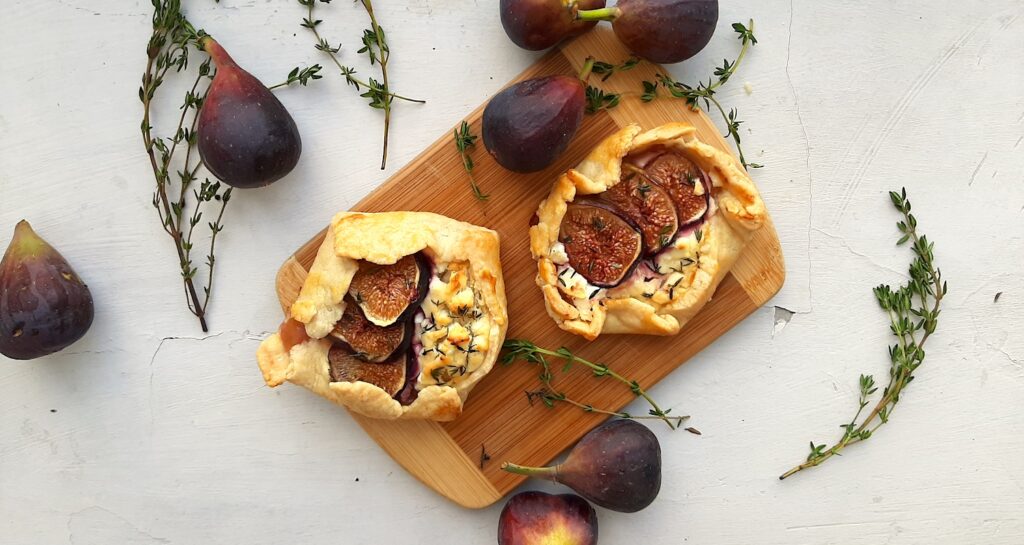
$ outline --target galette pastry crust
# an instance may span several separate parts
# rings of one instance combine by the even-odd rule
[[[298,297],[290,309],[290,317],[304,324],[309,340],[286,350],[280,334],[273,334],[260,345],[257,356],[266,383],[272,387],[287,381],[303,386],[336,403],[366,416],[383,419],[425,419],[448,421],[457,417],[469,392],[477,382],[491,370],[498,356],[507,328],[507,306],[499,258],[499,236],[494,231],[431,213],[417,212],[356,213],[343,211],[334,217]],[[463,287],[462,294],[470,293],[468,300],[480,314],[482,326],[471,328],[476,336],[474,347],[482,356],[469,371],[444,385],[428,377],[407,377],[422,386],[412,404],[403,405],[378,386],[365,382],[331,382],[328,353],[333,343],[327,337],[345,310],[345,297],[360,260],[383,265],[393,264],[402,258],[423,251],[435,265],[458,264],[471,293]]]
[[[673,335],[705,305],[740,254],[752,233],[764,224],[768,215],[756,187],[732,156],[698,140],[695,127],[682,123],[670,123],[644,132],[634,123],[603,140],[576,168],[561,175],[537,211],[538,223],[530,229],[531,252],[538,265],[537,283],[543,294],[547,311],[560,328],[592,340],[602,333]],[[686,255],[687,266],[640,286],[642,278],[624,282],[621,286],[600,291],[598,297],[576,297],[569,294],[564,279],[558,275],[566,271],[564,252],[560,256],[559,230],[568,205],[578,196],[600,194],[620,182],[623,158],[631,154],[639,154],[655,146],[681,153],[707,174],[711,185],[712,205],[703,223],[692,233],[679,235],[670,255]],[[640,270],[635,275],[647,278]]]

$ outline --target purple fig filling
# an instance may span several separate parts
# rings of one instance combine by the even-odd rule
[[[416,387],[420,371],[420,367],[418,355],[422,346],[416,330],[416,321],[423,316],[421,305],[428,292],[430,281],[434,276],[436,268],[431,258],[424,252],[417,252],[414,256],[418,269],[417,290],[416,297],[401,314],[395,324],[403,324],[404,337],[400,345],[381,365],[392,362],[397,358],[403,358],[405,367],[404,382],[393,397],[403,405],[410,405],[416,400],[418,393]],[[337,345],[348,348],[350,343],[335,339]],[[364,354],[353,354],[357,358],[365,360]],[[356,311],[360,311],[360,307],[353,305]],[[332,381],[340,378],[332,375]],[[371,361],[366,363],[373,366],[374,362]],[[366,327],[381,327],[370,325]]]
[[[711,197],[711,182],[708,174],[680,154],[660,148],[653,148],[623,159],[624,164],[633,165],[635,170],[646,169],[656,169],[661,159],[668,155],[669,166],[676,168],[667,170],[672,180],[662,180],[652,175],[644,176],[673,194],[673,202],[678,219],[678,226],[673,233],[663,233],[664,239],[657,251],[637,258],[625,268],[624,273],[613,282],[595,282],[584,270],[577,270],[589,283],[599,288],[612,289],[637,279],[642,270],[646,269],[657,275],[657,266],[651,266],[659,257],[675,248],[676,241],[682,237],[688,237],[701,228],[713,212]],[[636,220],[616,206],[598,196],[584,196],[574,203],[597,207],[614,214],[638,233],[644,232]],[[699,182],[703,189],[702,195],[703,206],[694,203],[695,194],[685,194],[688,183],[692,187]],[[684,210],[679,203],[684,203],[689,207]],[[570,252],[567,244],[566,253]]]

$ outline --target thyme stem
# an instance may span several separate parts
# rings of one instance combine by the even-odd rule
[[[842,437],[832,446],[810,444],[811,451],[805,462],[794,467],[780,476],[780,480],[817,465],[842,452],[845,447],[868,440],[878,428],[887,423],[905,388],[914,378],[914,372],[923,362],[925,355],[924,346],[936,329],[942,299],[948,291],[948,287],[934,261],[933,244],[917,232],[917,221],[911,212],[911,206],[904,189],[901,193],[891,192],[890,199],[904,219],[896,224],[902,235],[898,244],[910,241],[915,258],[910,265],[910,281],[894,291],[890,286],[882,285],[874,288],[874,295],[890,320],[890,330],[897,340],[889,349],[891,364],[889,382],[879,400],[863,420],[857,423],[861,413],[868,404],[868,396],[875,392],[873,376],[860,375],[860,407],[850,422],[841,426],[844,430]],[[919,342],[915,336],[918,330],[924,331]],[[918,304],[913,304],[916,296]]]
[[[642,419],[654,419],[663,420],[662,416],[646,415],[632,415],[628,413],[620,411],[615,411],[598,408],[592,405],[580,402],[568,397],[564,394],[554,392],[549,389],[545,388],[540,390],[526,392],[528,399],[540,398],[540,399],[552,402],[562,402],[579,408],[587,412],[591,412],[615,417],[639,420]],[[684,421],[690,419],[689,415],[671,417],[677,427]]]
[[[543,370],[540,376],[541,382],[552,391],[551,386],[552,374],[546,357],[555,357],[565,359],[567,363],[566,368],[573,363],[579,363],[590,369],[596,377],[610,376],[628,386],[635,396],[642,398],[651,406],[650,415],[664,421],[672,429],[676,429],[677,425],[672,422],[677,418],[668,416],[671,410],[663,410],[636,381],[628,379],[611,369],[606,365],[597,363],[578,357],[567,348],[563,347],[556,351],[541,348],[529,341],[517,339],[510,339],[505,341],[503,348],[506,352],[502,360],[504,364],[509,364],[518,359],[522,359],[528,362],[541,364]],[[548,399],[548,401],[566,401],[567,397],[563,394],[557,392],[555,396],[563,399]],[[569,403],[585,409],[592,406],[574,402]],[[620,413],[619,416],[633,418],[626,413]],[[686,417],[678,417],[680,422]]]
[[[486,201],[490,196],[483,193],[480,189],[473,174],[474,166],[474,162],[469,153],[469,149],[474,147],[478,137],[472,133],[471,129],[466,121],[462,121],[460,127],[454,130],[454,141],[463,163],[464,168],[467,173],[474,196],[480,201]]]
[[[361,0],[362,5],[368,14],[380,53],[379,61],[381,69],[383,87],[384,93],[389,95],[389,81],[388,77],[387,64],[390,54],[389,49],[384,42],[384,36],[375,16],[371,0]],[[383,144],[381,170],[385,170],[388,148],[392,97],[388,96],[383,102],[384,117]]]
[[[354,68],[342,65],[337,55],[342,46],[333,47],[322,37],[317,28],[323,21],[312,17],[316,0],[298,0],[299,4],[307,7],[307,15],[301,25],[311,30],[317,40],[316,49],[327,53],[348,83],[358,90],[367,89],[360,96],[368,99],[371,107],[383,110],[384,114],[383,144],[382,153],[381,170],[385,170],[388,150],[392,102],[397,99],[418,103],[426,102],[390,92],[387,64],[391,53],[383,31],[376,18],[371,0],[357,0],[369,16],[371,28],[363,31],[362,43],[364,47],[358,51],[368,55],[371,65],[380,63],[382,83],[370,78],[366,81],[356,77]],[[319,0],[325,2],[330,0]]]
[[[199,299],[192,277],[184,272],[188,262],[180,224],[182,201],[172,207],[167,191],[170,162],[177,144],[181,139],[183,125],[189,106],[184,107],[170,150],[153,136],[151,120],[152,103],[156,89],[173,66],[178,72],[186,66],[189,43],[196,32],[181,13],[179,0],[163,0],[154,4],[155,10],[152,19],[153,31],[147,46],[147,62],[139,94],[143,107],[143,119],[141,125],[142,140],[156,181],[156,189],[153,203],[157,210],[164,230],[174,242],[180,265],[189,308],[198,319],[203,332],[209,331],[205,316],[205,306],[199,305]],[[157,160],[156,154],[159,148],[161,160]]]

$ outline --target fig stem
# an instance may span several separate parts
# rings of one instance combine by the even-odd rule
[[[223,47],[210,36],[208,35],[200,38],[199,43],[202,48],[214,61],[218,67],[225,65],[237,65]]]
[[[576,13],[576,19],[587,21],[612,21],[621,15],[621,9],[617,7],[607,7],[593,10],[578,10]]]
[[[582,82],[586,83],[593,69],[595,61],[594,57],[588,56],[585,61],[579,73],[578,77]]]
[[[557,466],[549,467],[536,467],[522,466],[508,462],[504,462],[500,468],[507,472],[522,475],[547,479],[554,481],[557,476]]]

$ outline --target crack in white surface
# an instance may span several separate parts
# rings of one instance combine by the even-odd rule
[[[148,398],[149,402],[150,424],[154,423],[153,391],[154,371],[154,366],[156,358],[166,342],[171,341],[191,341],[202,342],[213,338],[217,338],[230,333],[239,335],[239,338],[231,340],[228,344],[229,349],[236,343],[245,340],[258,340],[273,332],[267,331],[262,331],[254,334],[247,329],[243,331],[235,330],[227,330],[212,334],[200,337],[180,336],[166,336],[161,338],[151,356],[149,363],[149,393]]]
[[[971,176],[969,181],[968,186],[972,186],[974,182],[977,175],[982,167],[988,156],[989,152],[987,150],[977,165]]]
[[[987,19],[983,19],[963,33],[939,55],[901,96],[891,110],[881,130],[871,142],[866,155],[857,167],[850,181],[840,198],[840,207],[833,220],[833,226],[838,226],[853,201],[859,187],[867,175],[869,169],[889,138],[902,122],[910,107],[930,84],[941,70],[968,42],[985,23]]]
[[[813,226],[812,229],[832,239],[837,241],[848,251],[852,254],[864,258],[869,263],[877,268],[891,272],[898,275],[902,278],[907,278],[908,276],[907,272],[898,270],[883,264],[877,262],[871,257],[855,250],[846,242],[844,237],[830,233],[822,229]]]
[[[790,73],[794,12],[794,0],[790,0],[790,16],[788,28],[787,51],[786,62],[784,71],[791,92],[793,96],[796,118],[804,136],[805,152],[805,167],[807,179],[807,187],[808,203],[806,241],[808,254],[810,252],[812,239],[811,229],[813,224],[813,206],[814,202],[813,179],[811,172],[811,160],[809,134],[803,119],[798,95]],[[812,312],[814,304],[811,280],[812,276],[812,260],[807,259],[807,272],[808,306]]]
[[[809,530],[825,528],[830,528],[848,526],[861,526],[865,525],[890,524],[890,521],[859,521],[857,522],[839,522],[815,524],[790,526],[786,528],[787,531],[800,530]]]

